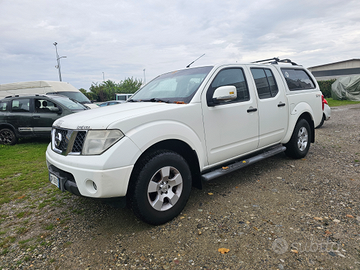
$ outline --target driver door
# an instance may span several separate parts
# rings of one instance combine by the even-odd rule
[[[50,136],[51,132],[51,128],[54,121],[60,117],[58,113],[60,108],[58,105],[51,101],[43,98],[35,98],[34,101],[34,105],[35,109],[32,118],[32,124],[33,130],[35,135],[40,136]]]
[[[203,114],[206,144],[208,160],[209,165],[213,165],[224,161],[232,159],[250,152],[257,149],[258,143],[258,139],[259,127],[258,123],[259,117],[257,110],[257,102],[252,90],[250,92],[246,78],[244,69],[240,67],[231,67],[221,69],[216,75],[208,87],[206,94],[203,98],[204,105],[203,108]],[[234,101],[221,102],[217,104],[212,104],[212,97],[214,92],[219,86],[232,85],[236,87],[237,97]]]

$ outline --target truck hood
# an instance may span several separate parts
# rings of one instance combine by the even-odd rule
[[[119,128],[124,132],[140,123],[139,122],[145,122],[149,120],[149,117],[155,118],[160,121],[159,116],[164,116],[164,119],[168,119],[166,111],[172,111],[180,106],[187,106],[190,104],[175,104],[142,102],[130,103],[126,103],[99,108],[76,113],[60,118],[53,123],[53,126],[61,128],[83,130],[96,129]]]

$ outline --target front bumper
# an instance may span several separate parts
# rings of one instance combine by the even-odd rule
[[[46,161],[49,172],[59,178],[59,188],[63,191],[68,191],[76,195],[94,198],[109,198],[126,196],[129,181],[134,164],[133,159],[135,160],[140,151],[129,141],[123,140],[121,149],[126,151],[121,153],[134,153],[134,156],[126,155],[119,156],[119,152],[116,146],[101,155],[93,156],[83,156],[79,155],[71,156],[72,155],[65,156],[55,153],[51,148],[50,143],[46,152]],[[124,143],[128,145],[125,148]],[[114,166],[116,162],[118,166]]]

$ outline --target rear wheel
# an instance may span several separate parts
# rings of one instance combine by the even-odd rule
[[[153,153],[145,158],[134,168],[135,174],[132,178],[133,184],[130,201],[131,206],[136,216],[142,220],[150,224],[157,225],[165,223],[177,216],[183,210],[190,195],[191,187],[191,173],[188,165],[185,159],[175,152],[162,150]]]
[[[311,132],[309,123],[304,119],[300,119],[296,125],[291,138],[289,142],[285,145],[287,149],[286,148],[285,154],[290,157],[298,159],[305,157],[309,151],[311,139]]]
[[[4,128],[0,130],[0,144],[11,145],[12,145],[16,144],[17,140],[15,133],[10,129],[6,128]]]

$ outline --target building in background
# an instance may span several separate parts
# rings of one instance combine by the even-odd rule
[[[334,79],[341,77],[353,75],[360,75],[360,59],[352,59],[348,60],[337,62],[321,65],[307,68],[312,72],[312,73],[317,80],[320,81]]]

